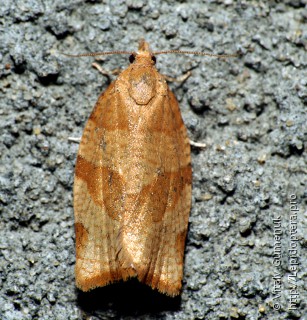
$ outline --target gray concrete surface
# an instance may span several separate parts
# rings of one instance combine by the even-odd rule
[[[96,1],[2,0],[0,6],[0,173],[0,319],[247,319],[306,319],[306,194],[306,149],[307,55],[306,0],[270,1],[148,1],[139,0],[121,1]],[[193,149],[193,201],[186,248],[183,290],[181,296],[175,299],[166,297],[134,281],[112,285],[86,294],[77,291],[74,282],[74,265],[75,259],[72,196],[74,167],[78,145],[68,142],[68,136],[79,137],[98,96],[108,85],[108,80],[91,67],[92,58],[73,59],[63,56],[59,52],[74,53],[109,50],[135,50],[141,36],[151,43],[153,50],[186,49],[219,53],[240,53],[239,58],[223,60],[203,57],[170,55],[158,56],[157,66],[161,73],[176,77],[192,69],[193,75],[183,84],[169,84],[178,99],[191,139],[208,144],[205,149]],[[104,58],[102,65],[107,70],[128,66],[127,56],[113,56]],[[292,261],[289,256],[291,247],[298,250],[292,253]],[[298,291],[297,302],[293,293],[292,289]]]

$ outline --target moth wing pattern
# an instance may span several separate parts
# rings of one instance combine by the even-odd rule
[[[123,279],[134,277],[156,289],[171,296],[179,295],[182,280],[184,247],[191,201],[191,178],[190,147],[185,126],[182,120],[177,100],[157,71],[155,75],[164,89],[146,105],[138,105],[128,94],[125,74],[126,70],[100,97],[87,123],[80,143],[75,172],[74,199],[76,242],[76,265],[75,270],[77,287],[85,291]]]
[[[120,221],[112,219],[106,212],[103,199],[103,191],[105,180],[108,175],[107,168],[103,167],[102,158],[102,153],[104,148],[103,135],[103,130],[97,122],[104,111],[107,102],[111,109],[114,101],[108,99],[108,94],[112,92],[112,86],[110,86],[105,93],[101,95],[95,106],[85,127],[80,144],[75,169],[74,198],[75,225],[76,241],[76,263],[75,270],[77,287],[85,291],[105,285],[122,277],[117,273],[116,254],[115,248],[117,235],[120,227]]]
[[[163,165],[159,172],[160,180],[153,184],[149,194],[156,194],[153,200],[160,204],[157,211],[152,213],[155,217],[151,234],[148,240],[152,248],[150,265],[145,278],[145,283],[158,290],[171,296],[178,295],[182,285],[184,248],[191,202],[191,180],[190,145],[185,126],[182,120],[178,103],[172,92],[168,89],[168,93],[164,103],[162,112],[163,116],[160,139],[160,147],[165,151],[158,153],[164,155],[162,161]],[[163,202],[166,204],[165,208]]]

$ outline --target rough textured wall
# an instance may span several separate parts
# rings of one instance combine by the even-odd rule
[[[307,37],[305,1],[193,1],[97,1],[3,0],[0,5],[0,176],[0,319],[90,319],[136,319],[305,319],[306,309],[306,166],[306,91]],[[193,200],[186,248],[183,290],[180,298],[168,298],[134,281],[117,284],[82,295],[76,290],[74,280],[74,223],[72,203],[73,174],[78,145],[68,141],[68,136],[79,137],[98,96],[108,86],[108,79],[91,67],[92,58],[69,59],[60,52],[73,53],[110,50],[135,50],[141,36],[149,42],[153,50],[186,49],[219,53],[239,53],[240,57],[221,60],[205,57],[170,55],[157,56],[157,68],[165,75],[176,77],[192,69],[192,76],[183,83],[169,83],[177,98],[191,139],[206,143],[206,149],[192,149],[193,175]],[[129,65],[127,56],[112,56],[103,58],[102,67],[108,70]],[[297,303],[294,294],[289,289],[298,290]]]

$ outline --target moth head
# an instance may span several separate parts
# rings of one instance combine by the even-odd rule
[[[129,57],[129,61],[131,64],[134,63],[139,54],[140,53],[133,52]],[[153,65],[157,64],[156,63],[156,57],[152,54],[150,52],[150,58]],[[142,56],[142,53],[141,54]]]

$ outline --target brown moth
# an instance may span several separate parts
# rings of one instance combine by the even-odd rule
[[[76,263],[75,270],[77,287],[84,291],[103,286],[119,280],[126,280],[133,277],[157,290],[170,296],[179,295],[182,284],[184,249],[191,203],[191,184],[192,176],[189,141],[176,98],[169,88],[164,78],[155,68],[155,59],[146,42],[142,39],[137,52],[131,56],[133,61],[100,96],[85,127],[79,148],[75,170],[74,199],[76,242]],[[156,54],[173,52],[212,55],[195,52],[174,51],[156,52]],[[102,53],[78,55],[78,56],[97,55]],[[128,52],[110,52],[101,54],[122,53]]]

